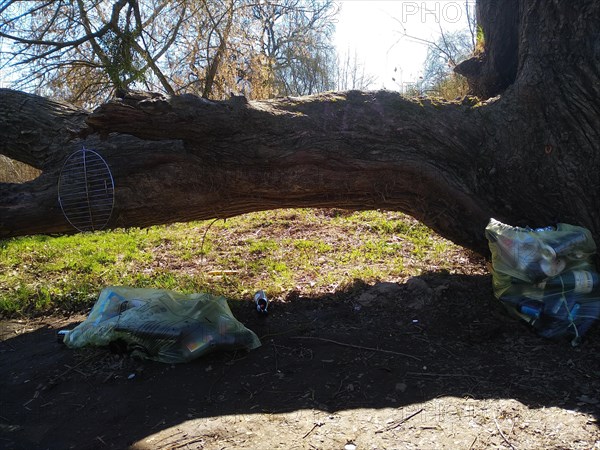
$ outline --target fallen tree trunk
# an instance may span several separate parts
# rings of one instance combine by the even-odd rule
[[[473,180],[470,149],[477,149],[485,136],[473,123],[477,116],[468,105],[408,101],[394,92],[327,94],[301,99],[283,99],[249,104],[239,97],[227,102],[210,102],[190,96],[117,101],[104,105],[88,117],[79,111],[61,110],[60,104],[13,91],[2,93],[11,105],[26,104],[27,108],[21,110],[26,117],[54,114],[66,123],[59,128],[66,130],[80,123],[79,133],[91,135],[77,140],[61,131],[50,137],[56,122],[49,120],[50,129],[42,130],[37,120],[35,134],[48,136],[52,143],[43,142],[47,154],[36,144],[31,150],[24,146],[3,149],[2,153],[13,158],[36,164],[45,174],[29,184],[3,186],[1,232],[3,236],[45,232],[69,232],[71,228],[64,218],[57,202],[57,178],[65,158],[84,144],[102,154],[113,171],[116,198],[111,227],[144,226],[169,222],[232,216],[257,210],[287,207],[334,207],[354,209],[380,208],[404,211],[470,247],[475,243],[490,213],[469,191],[463,180]],[[477,218],[478,223],[467,231],[464,217]],[[435,163],[442,155],[448,167]],[[11,115],[18,122],[24,120]]]
[[[57,199],[57,179],[66,156],[83,146],[99,151],[112,169],[115,185],[115,208],[108,227],[128,227],[238,215],[246,212],[287,207],[334,207],[360,210],[381,208],[406,212],[455,242],[480,252],[486,251],[483,229],[491,216],[518,225],[540,226],[561,221],[586,226],[600,243],[599,161],[600,99],[600,31],[600,7],[591,0],[574,5],[566,0],[555,0],[546,6],[531,0],[518,13],[518,74],[502,95],[482,102],[470,97],[460,102],[408,99],[390,91],[326,93],[310,97],[251,102],[237,96],[226,102],[212,102],[192,96],[132,96],[110,102],[89,113],[33,95],[5,90],[0,91],[0,153],[40,168],[44,173],[31,183],[0,185],[0,238],[35,233],[65,233],[74,231],[61,212]],[[503,85],[474,79],[473,83],[493,93]],[[489,67],[478,76],[488,78],[495,65],[483,57]],[[487,58],[505,57],[507,52],[496,51]],[[556,33],[564,38],[548,39]],[[567,20],[578,15],[581,21]]]

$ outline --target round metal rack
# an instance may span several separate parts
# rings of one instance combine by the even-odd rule
[[[110,168],[104,159],[95,151],[84,148],[69,155],[60,171],[58,186],[58,199],[63,213],[68,222],[79,231],[90,231],[101,230],[107,225],[112,213],[114,205],[114,182]]]

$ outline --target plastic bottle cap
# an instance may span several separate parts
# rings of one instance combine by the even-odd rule
[[[535,318],[539,318],[540,316],[540,309],[535,307],[525,305],[521,307],[521,311],[522,313]]]

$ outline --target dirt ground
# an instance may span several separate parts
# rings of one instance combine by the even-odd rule
[[[491,281],[482,264],[471,274],[429,273],[402,283],[355,284],[348,289],[316,298],[304,298],[295,292],[273,302],[269,317],[258,317],[248,302],[230,302],[236,317],[260,337],[263,345],[252,352],[214,353],[188,364],[170,365],[133,359],[100,349],[73,351],[57,343],[55,331],[73,326],[84,317],[50,317],[29,321],[6,321],[1,324],[0,361],[0,447],[7,449],[92,449],[115,448],[153,449],[458,449],[504,448],[509,449],[600,449],[600,327],[594,327],[581,347],[572,348],[568,340],[550,341],[536,337],[525,326],[508,317],[491,295]]]

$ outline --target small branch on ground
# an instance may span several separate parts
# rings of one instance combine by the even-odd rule
[[[313,427],[303,436],[303,440],[304,439],[310,435],[317,427],[320,427],[324,425],[324,423],[319,421],[320,422],[315,422]]]
[[[403,419],[394,423],[383,429],[375,431],[376,434],[382,433],[386,431],[390,431],[396,428],[397,428],[412,418],[421,413],[424,409],[422,408],[417,411]]]
[[[506,436],[502,431],[496,418],[494,418],[494,422],[496,426],[498,431],[505,442],[512,450],[517,450],[509,441]]]
[[[370,351],[383,353],[392,354],[409,358],[419,361],[422,361],[422,359],[415,356],[399,352],[394,351],[375,348],[367,347],[335,341],[330,339],[308,336],[295,336],[290,339],[309,339],[332,343],[338,345],[357,349]]]

